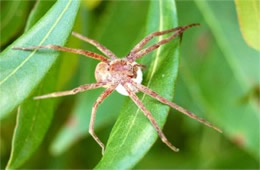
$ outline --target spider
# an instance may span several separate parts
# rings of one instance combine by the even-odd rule
[[[62,96],[73,95],[85,91],[102,87],[106,89],[96,100],[92,108],[91,118],[89,128],[89,132],[102,149],[102,153],[104,155],[105,147],[94,131],[94,124],[98,106],[115,90],[121,94],[130,97],[133,101],[142,111],[149,120],[157,132],[162,141],[172,150],[177,152],[180,150],[170,143],[157,123],[150,112],[144,105],[141,100],[137,97],[136,93],[140,91],[163,103],[196,120],[222,133],[221,130],[210,123],[172,102],[161,96],[147,87],[141,84],[142,80],[142,69],[146,66],[136,63],[136,60],[165,44],[180,35],[181,37],[185,30],[194,26],[198,26],[200,24],[191,24],[189,25],[181,26],[164,31],[151,33],[138,43],[125,58],[119,58],[112,52],[98,42],[75,32],[72,33],[72,35],[93,45],[109,58],[107,58],[96,53],[80,49],[76,49],[53,45],[33,46],[24,48],[18,47],[13,47],[13,49],[20,50],[55,49],[53,50],[62,51],[80,54],[101,61],[96,67],[95,73],[96,83],[82,85],[69,91],[56,92],[40,96],[34,97],[34,99],[42,99]],[[142,49],[151,39],[157,36],[161,36],[169,33],[175,33],[170,36],[146,48]]]

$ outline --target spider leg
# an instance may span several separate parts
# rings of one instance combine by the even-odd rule
[[[143,112],[148,119],[149,119],[153,126],[156,130],[162,141],[163,142],[170,148],[174,151],[177,152],[179,151],[179,149],[172,145],[168,140],[160,128],[156,121],[153,117],[151,113],[149,112],[141,101],[133,91],[132,93],[132,90],[125,84],[123,85],[126,90],[128,93],[130,97],[134,102]]]
[[[112,59],[117,59],[116,55],[104,46],[98,42],[94,40],[84,36],[78,33],[74,32],[72,32],[72,35],[78,38],[91,44],[101,51],[102,53],[106,55]]]
[[[152,33],[147,36],[142,40],[131,50],[129,55],[132,55],[136,53],[142,49],[150,40],[156,36],[158,36],[166,34],[173,32],[174,32],[181,29],[181,27],[178,27],[174,28],[168,30],[155,32]]]
[[[192,24],[184,26],[183,26],[167,30],[160,32],[155,32],[149,35],[138,44],[137,44],[127,57],[130,61],[134,61],[139,58],[158,48],[162,45],[169,42],[170,41],[176,37],[182,34],[185,30],[194,26],[198,26],[200,24]],[[152,38],[156,36],[160,36],[171,32],[175,32],[176,30],[176,33],[175,33],[169,37],[162,40],[153,45],[150,46],[142,50],[141,49],[144,45],[148,43]]]
[[[94,89],[101,87],[103,87],[108,84],[103,82],[97,82],[99,83],[94,83],[90,84],[82,85],[78,87],[71,90],[59,92],[56,92],[40,96],[38,96],[34,97],[35,100],[40,99],[51,98],[63,96],[72,95],[77,94],[77,93],[89,90]]]
[[[104,155],[105,147],[103,143],[101,141],[97,136],[94,131],[94,125],[97,109],[99,104],[101,104],[107,96],[108,96],[113,92],[116,87],[114,84],[113,86],[105,90],[98,98],[94,104],[92,108],[91,118],[89,128],[89,132],[90,134],[100,146],[102,149],[102,155]]]
[[[219,132],[222,133],[222,130],[221,130],[210,123],[208,121],[204,120],[201,118],[190,112],[178,105],[160,96],[160,95],[148,88],[143,85],[135,83],[134,81],[130,80],[131,84],[137,88],[139,90],[146,94],[147,94],[153,98],[154,98],[161,102],[162,103],[166,104],[182,113],[196,120],[209,127],[214,129]]]
[[[13,49],[18,50],[23,50],[28,51],[40,49],[53,49],[58,51],[62,51],[74,53],[79,54],[86,56],[90,58],[96,59],[104,62],[108,62],[108,59],[101,55],[93,52],[80,49],[76,49],[72,48],[64,47],[56,45],[44,45],[42,46],[38,46],[24,47],[26,48],[20,47],[13,47]]]

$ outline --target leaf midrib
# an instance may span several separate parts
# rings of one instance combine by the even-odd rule
[[[153,77],[157,67],[158,67],[159,57],[159,53],[160,55],[161,48],[159,48],[156,53],[154,64],[153,64],[151,73],[148,77],[148,80],[147,87],[149,87],[151,83],[152,77]],[[122,147],[124,144],[126,140],[127,139],[130,132],[130,131],[135,123],[137,116],[140,111],[139,107],[134,114],[133,113],[134,117],[134,118],[130,125],[130,127],[129,127],[127,132],[126,133],[125,137],[124,137],[122,142],[120,146],[118,147]],[[163,27],[162,11],[162,5],[160,0],[159,3],[160,18],[160,22],[159,31],[162,31]],[[144,100],[147,95],[145,94],[144,94],[141,99],[141,101],[145,101]],[[160,36],[159,39],[159,41],[162,40],[162,36]]]
[[[64,9],[58,17],[57,19],[50,29],[47,33],[43,38],[42,41],[36,46],[41,46],[46,40],[50,35],[53,30],[54,30],[58,23],[61,19],[65,13],[68,9],[70,5],[72,2],[72,0],[69,0],[67,4]],[[36,53],[37,49],[35,49],[31,54],[27,56],[25,60],[20,64],[10,73],[1,81],[0,82],[0,86],[4,83],[19,70],[22,66],[26,64],[29,59]]]

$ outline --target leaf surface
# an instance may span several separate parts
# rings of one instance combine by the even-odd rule
[[[13,139],[12,150],[10,159],[7,168],[11,169],[20,167],[25,161],[31,157],[42,141],[49,126],[52,119],[52,117],[57,101],[52,99],[42,100],[33,100],[31,96],[23,102],[19,109],[17,117],[17,123]],[[57,60],[60,61],[56,63],[46,75],[44,79],[41,82],[39,87],[34,91],[33,96],[44,94],[55,91],[60,84],[60,78],[57,77],[62,76],[60,70],[61,61],[65,60]],[[31,27],[48,9],[49,8],[41,8],[44,6],[51,6],[54,2],[48,1],[49,4],[47,5],[45,1],[43,5],[40,3],[44,1],[39,1],[36,7],[34,12],[30,16],[31,20],[29,20],[27,29]],[[79,6],[78,1],[74,1],[76,2],[69,3],[68,9],[69,14],[71,18],[71,25],[67,25],[68,30],[64,32],[64,36],[68,37],[72,28],[77,12]],[[63,6],[59,0],[51,10],[52,11],[66,9],[66,6]],[[44,17],[53,17],[56,15],[48,15],[48,14]],[[66,38],[64,41],[59,43],[64,44]],[[45,55],[47,56],[50,54],[46,53]],[[52,14],[51,11],[49,14]]]
[[[259,39],[260,31],[260,1],[258,0],[251,0],[247,1],[241,0],[235,0],[235,2],[237,13],[241,31],[245,40],[249,46],[260,51],[260,37]]]
[[[38,0],[40,1],[36,1],[34,6],[33,9],[32,9],[27,21],[26,28],[25,26],[25,31],[29,30],[33,25],[37,23],[37,22],[52,6],[55,2],[54,0],[50,0],[46,1]]]
[[[188,15],[180,17],[180,21],[184,23],[191,22],[195,19],[201,23],[201,28],[191,33],[185,37],[197,37],[192,40],[183,42],[183,47],[186,45],[191,50],[183,50],[183,55],[182,66],[180,70],[181,76],[181,80],[176,87],[185,90],[181,91],[177,90],[177,101],[193,112],[198,113],[204,113],[210,121],[214,123],[222,129],[225,136],[255,157],[259,157],[259,127],[259,110],[256,98],[243,101],[243,99],[251,89],[258,86],[259,78],[259,60],[258,53],[253,49],[248,47],[240,33],[239,26],[237,22],[234,3],[230,1],[222,2],[212,1],[208,2],[204,1],[195,1],[196,5],[192,3],[179,6],[182,12]],[[192,99],[191,101],[181,102],[182,99],[189,95]],[[201,15],[197,15],[192,19],[187,16],[201,12]]]
[[[57,5],[49,11],[47,15],[40,20],[34,27],[27,32],[11,45],[0,54],[0,108],[1,106],[0,114],[0,118],[4,117],[9,113],[23,101],[39,83],[43,77],[51,67],[56,60],[58,52],[54,52],[50,50],[42,50],[37,52],[37,50],[31,51],[12,50],[12,47],[17,46],[21,47],[51,44],[63,45],[65,42],[72,28],[72,24],[78,7],[78,1],[70,1],[65,2],[58,1]]]
[[[226,96],[226,98],[219,94],[215,94],[215,97],[211,96],[212,93],[208,93],[212,102],[215,112],[215,120],[219,120],[222,122],[228,136],[233,141],[237,141],[241,142],[241,147],[245,148],[250,153],[259,159],[259,135],[259,119],[260,121],[259,112],[259,105],[257,97],[243,102],[243,98],[254,88],[259,88],[260,75],[259,74],[259,53],[253,49],[249,48],[244,42],[238,28],[239,26],[236,19],[234,2],[225,2],[225,6],[217,2],[209,2],[195,1],[207,23],[210,27],[220,49],[223,53],[224,59],[220,60],[216,60],[214,66],[218,61],[222,68],[227,72],[220,74],[214,73],[220,76],[218,79],[220,80],[223,90],[219,84],[218,89],[222,91]],[[209,68],[213,63],[210,62],[208,65]],[[216,71],[221,68],[217,68]],[[252,129],[256,129],[253,132]]]
[[[30,5],[30,1],[1,1],[0,4],[1,2],[0,20],[0,28],[1,38],[0,47],[4,46],[5,45],[16,35],[21,31],[24,26],[24,19],[25,21],[28,14]]]
[[[144,115],[130,99],[127,99],[117,120],[113,128],[109,138],[104,156],[95,169],[124,169],[133,167],[145,154],[151,147],[157,138],[157,133],[149,121]],[[170,100],[173,98],[173,91],[178,69],[178,58],[179,54],[178,49],[178,41],[176,40],[161,47],[149,55],[143,57],[141,63],[146,64],[147,68],[144,78],[144,84],[161,95]],[[171,0],[172,1],[150,1],[149,11],[147,20],[146,31],[143,37],[152,32],[165,30],[177,26],[177,17],[175,5],[175,1]],[[152,99],[146,95],[138,94],[139,97],[144,104],[151,112],[161,128],[166,120],[167,114],[170,108]],[[159,39],[155,38],[153,44],[164,37],[159,37]]]

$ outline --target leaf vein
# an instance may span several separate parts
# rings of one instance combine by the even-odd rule
[[[67,4],[64,9],[58,17],[57,19],[50,29],[47,33],[43,38],[42,41],[37,45],[40,46],[46,41],[46,40],[50,35],[51,33],[55,28],[68,9],[72,1],[73,0],[69,0]],[[0,82],[0,86],[5,82],[19,70],[22,66],[26,64],[29,59],[36,53],[37,49],[35,50],[19,65],[9,74]]]
[[[158,65],[160,50],[161,52],[161,47],[157,50],[156,54],[154,64],[153,64],[151,73],[148,79],[147,87],[149,87],[151,83],[151,80],[154,75],[155,72]],[[123,145],[128,137],[129,134],[131,129],[135,123],[137,116],[140,111],[139,107],[134,115],[134,118],[131,123],[129,128],[128,129],[128,130],[120,146],[120,147],[123,146]],[[160,24],[159,29],[161,32],[163,29],[163,23],[162,6],[162,1],[159,1],[160,20]],[[145,94],[144,94],[141,99],[141,101],[145,101],[144,100],[147,95]],[[162,40],[162,37],[159,37],[159,41]]]

